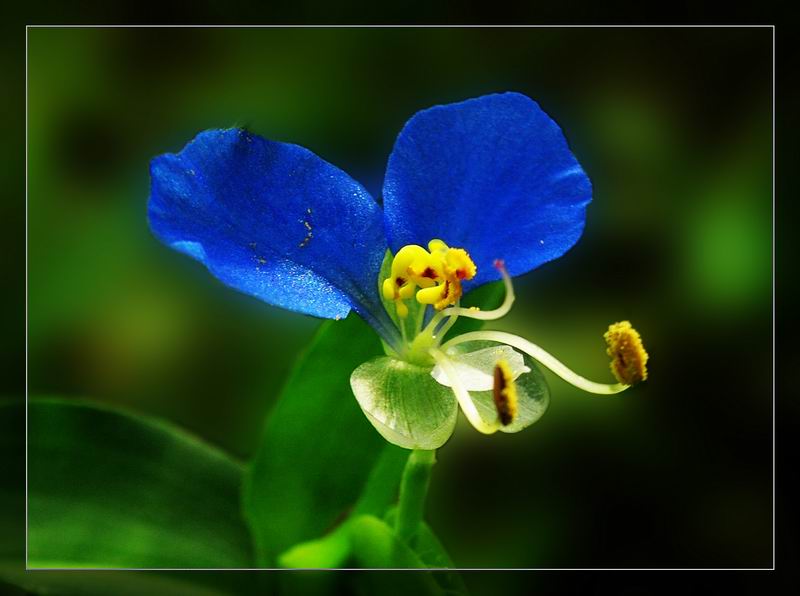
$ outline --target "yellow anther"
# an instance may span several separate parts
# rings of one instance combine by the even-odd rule
[[[417,292],[417,301],[422,304],[434,304],[442,299],[445,286],[443,285],[438,285],[433,287],[422,289]]]
[[[494,370],[493,399],[501,423],[505,426],[509,425],[513,421],[517,414],[518,408],[518,401],[516,387],[511,369],[506,360],[497,360]]]
[[[443,241],[439,239],[432,239],[428,244],[428,248],[431,253],[444,252],[449,248],[447,244]]]
[[[441,240],[435,239],[428,243],[429,252],[419,245],[407,245],[401,248],[392,260],[391,277],[382,282],[382,292],[385,299],[394,301],[398,316],[404,318],[408,313],[408,308],[401,302],[416,295],[418,302],[433,305],[437,311],[457,303],[462,294],[461,281],[472,279],[476,272],[476,266],[465,250],[460,248],[451,248]]]
[[[386,300],[393,300],[397,297],[395,284],[393,278],[386,278],[382,285],[382,291],[383,295]]]
[[[449,248],[445,254],[447,269],[460,280],[469,280],[473,278],[477,271],[476,266],[468,254],[464,249],[456,248]]]
[[[640,335],[631,325],[629,321],[623,321],[612,324],[604,335],[607,345],[607,354],[612,358],[610,366],[613,373],[620,383],[631,385],[646,380],[648,375],[646,365],[649,357],[643,345]]]
[[[435,288],[431,288],[425,292],[421,291],[417,293],[417,300],[424,304],[432,304],[436,310],[442,310],[446,307],[457,303],[462,295],[461,280],[471,280],[478,270],[466,250],[459,248],[451,248],[443,241],[439,239],[434,239],[429,242],[428,247],[433,258],[439,262],[439,269],[443,278]]]
[[[460,283],[456,280],[446,279],[443,283],[431,288],[422,289],[417,292],[417,301],[423,304],[428,304],[433,305],[436,310],[442,310],[448,306],[454,304],[460,299],[462,292]]]
[[[413,281],[421,287],[428,288],[433,286],[444,278],[444,273],[441,266],[432,256],[427,263],[416,262],[407,268],[408,274]]]
[[[415,290],[414,283],[409,283],[402,286],[399,291],[399,295],[400,299],[404,300],[408,299],[413,298]]]
[[[424,273],[431,255],[422,247],[417,245],[407,245],[400,249],[393,259],[391,269],[391,276],[383,281],[382,292],[385,299],[394,301],[398,317],[405,318],[408,314],[408,308],[402,301],[413,297],[420,278],[414,272],[419,269]],[[422,282],[425,286],[429,284]]]
[[[392,276],[384,280],[382,286],[382,292],[384,299],[394,301],[397,313],[401,318],[405,318],[408,313],[408,308],[403,302],[404,299],[408,299],[414,295],[415,288],[414,284],[405,278]]]
[[[397,313],[400,318],[404,319],[408,316],[409,312],[408,306],[401,300],[397,300],[395,305]]]
[[[393,260],[391,269],[392,273],[392,277],[397,278],[408,279],[413,271],[422,269],[423,271],[430,261],[431,256],[423,247],[416,245],[406,245],[398,251]]]

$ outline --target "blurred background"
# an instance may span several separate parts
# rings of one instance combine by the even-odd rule
[[[592,398],[551,376],[551,409],[534,427],[516,435],[485,438],[462,424],[440,453],[431,488],[428,519],[457,564],[464,567],[765,567],[772,563],[772,415],[771,241],[772,188],[771,35],[770,29],[30,29],[28,36],[29,393],[96,399],[165,418],[244,459],[253,452],[261,427],[295,358],[319,325],[317,320],[284,312],[225,288],[196,263],[164,247],[149,234],[146,218],[149,159],[178,149],[205,128],[243,126],[268,138],[302,144],[351,174],[379,197],[385,163],[397,131],[416,110],[496,91],[515,90],[531,96],[560,124],[595,188],[584,237],[567,255],[517,280],[518,301],[511,316],[495,326],[531,338],[589,379],[610,379],[602,334],[610,322],[629,318],[642,334],[650,355],[650,381],[616,399]],[[475,583],[513,581],[510,576],[470,577]]]

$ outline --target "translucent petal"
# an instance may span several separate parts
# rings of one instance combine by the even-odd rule
[[[515,380],[518,403],[516,418],[507,426],[500,425],[498,431],[509,433],[515,433],[533,424],[544,414],[549,404],[550,397],[549,388],[544,376],[533,359],[525,354],[523,358],[524,366],[530,370],[519,375]],[[498,419],[498,414],[494,403],[493,390],[485,391],[471,391],[470,394],[480,417],[488,424],[496,423]],[[496,343],[481,341],[462,343],[448,351],[448,355],[453,358],[452,353],[457,350],[463,353],[478,352],[484,350],[488,346],[498,346]]]
[[[458,405],[452,390],[437,383],[430,375],[430,368],[418,366],[386,356],[381,356],[364,363],[351,374],[351,386],[359,404],[371,423],[387,441],[408,449],[436,449],[445,443],[452,434],[457,419]]]
[[[495,344],[469,352],[459,350],[460,345],[448,351],[447,355],[454,367],[466,391],[487,391],[492,390],[494,381],[494,369],[498,360],[505,360],[509,365],[514,379],[531,370],[525,364],[523,355],[509,346],[498,344]],[[430,375],[438,382],[447,387],[453,386],[450,381],[439,365],[436,365]]]

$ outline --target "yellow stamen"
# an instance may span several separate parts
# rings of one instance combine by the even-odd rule
[[[388,278],[383,281],[382,288],[383,295],[386,300],[394,300],[396,295],[394,280]]]
[[[428,248],[431,253],[441,252],[445,252],[449,248],[447,244],[443,241],[439,239],[432,239],[428,244]]]
[[[463,292],[460,282],[472,279],[477,272],[477,268],[467,252],[460,248],[451,248],[441,240],[435,239],[428,243],[429,252],[419,245],[407,245],[401,248],[393,259],[391,269],[391,277],[384,280],[381,287],[385,299],[394,301],[398,316],[404,319],[408,312],[408,307],[402,302],[415,295],[419,303],[432,306],[439,311],[458,302]]]
[[[518,399],[513,374],[508,363],[504,360],[497,360],[494,370],[493,399],[501,423],[505,426],[511,424],[517,415],[518,407]]]
[[[477,271],[476,266],[468,254],[464,249],[456,248],[449,248],[445,254],[445,261],[450,272],[460,280],[468,280],[473,278]]]
[[[383,281],[382,290],[385,299],[394,301],[398,316],[404,319],[408,314],[408,308],[402,301],[413,297],[417,286],[418,278],[413,274],[416,269],[424,270],[430,255],[423,247],[416,245],[408,245],[400,249],[393,259],[391,269],[391,276]]]
[[[408,316],[409,312],[408,306],[401,300],[397,300],[395,305],[398,316],[402,319],[404,319]]]
[[[417,292],[417,301],[423,304],[428,304],[433,305],[436,310],[441,310],[448,306],[457,302],[460,298],[462,291],[460,283],[451,279],[446,279],[444,283],[430,288],[422,289]]]
[[[631,385],[646,380],[648,375],[646,365],[649,356],[644,347],[640,335],[631,325],[629,321],[623,321],[612,324],[604,335],[607,345],[607,353],[612,359],[610,366],[613,373],[620,383]]]

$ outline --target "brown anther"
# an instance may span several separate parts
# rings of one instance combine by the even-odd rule
[[[505,426],[511,424],[516,416],[518,407],[516,389],[510,368],[505,360],[501,360],[496,363],[494,370],[493,399],[501,424]]]

